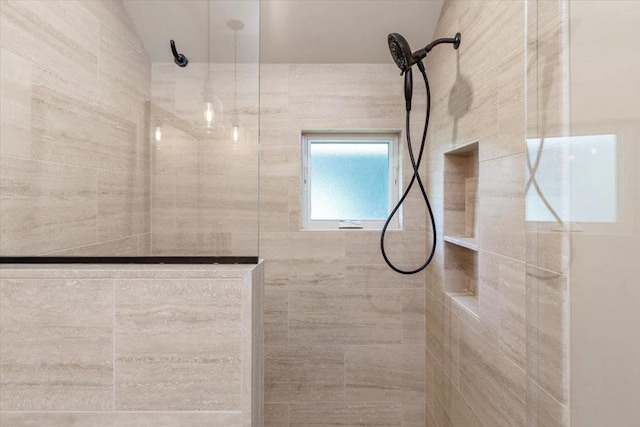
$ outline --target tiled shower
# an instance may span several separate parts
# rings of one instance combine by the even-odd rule
[[[640,5],[632,1],[524,0],[299,1],[287,0],[49,0],[0,0],[0,426],[315,426],[481,427],[514,426],[640,426],[640,97]],[[420,172],[434,212],[435,234],[417,187],[402,206],[400,226],[387,232],[386,254],[403,269],[422,264],[436,238],[436,254],[426,270],[407,276],[390,270],[380,253],[380,229],[309,229],[305,224],[303,134],[399,134],[399,187],[404,190],[414,174],[407,151],[403,82],[384,42],[389,32],[405,33],[414,48],[458,32],[463,36],[459,49],[435,48],[424,61],[430,85],[430,123]],[[414,151],[418,152],[428,94],[415,71],[411,129]],[[169,40],[190,60],[184,68],[173,61]]]

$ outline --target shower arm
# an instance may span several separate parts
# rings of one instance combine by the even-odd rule
[[[170,40],[170,46],[172,53],[174,57],[174,62],[180,67],[186,67],[188,63],[188,60],[185,55],[178,53],[174,40]]]
[[[433,41],[429,44],[423,48],[415,52],[412,56],[422,59],[436,46],[440,44],[453,44],[454,49],[458,49],[461,39],[461,34],[457,32],[454,38],[443,38],[437,39]]]

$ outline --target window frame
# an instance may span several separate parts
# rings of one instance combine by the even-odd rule
[[[331,220],[314,220],[310,219],[311,209],[310,184],[309,180],[310,174],[310,164],[309,160],[310,147],[313,142],[329,142],[366,143],[387,142],[389,146],[389,213],[399,199],[401,192],[402,172],[401,153],[399,148],[400,138],[400,132],[388,131],[353,132],[343,131],[335,132],[302,132],[301,142],[302,146],[302,198],[301,213],[303,230],[343,230],[350,229],[381,230],[385,223],[386,219],[365,219],[347,218]],[[402,226],[402,206],[391,220],[388,229],[400,230]],[[360,226],[349,223],[344,221],[356,221]]]

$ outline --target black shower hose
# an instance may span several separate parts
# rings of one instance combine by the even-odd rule
[[[423,157],[430,116],[430,110],[431,98],[428,78],[422,60],[417,63],[425,83],[426,89],[426,109],[425,122],[419,151],[417,161],[415,159],[411,142],[410,121],[410,109],[406,113],[406,131],[408,151],[413,171],[412,177],[407,187],[398,202],[389,215],[382,229],[380,240],[380,246],[382,255],[385,261],[390,268],[399,273],[408,275],[417,273],[425,269],[431,262],[434,256],[436,248],[437,236],[435,220],[429,199],[422,182],[419,172],[419,168]],[[403,270],[394,265],[389,259],[386,253],[384,241],[387,229],[393,217],[400,208],[408,195],[413,185],[417,181],[429,214],[433,233],[432,247],[429,255],[423,264],[415,269],[411,270]]]

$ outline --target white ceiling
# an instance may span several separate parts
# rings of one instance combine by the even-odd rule
[[[442,6],[442,0],[210,0],[211,39],[209,56],[212,63],[233,62],[234,48],[234,32],[226,26],[228,21],[234,19],[242,21],[246,26],[238,35],[238,59],[241,62],[279,63],[391,63],[385,36],[392,31],[405,35],[414,51],[431,41]],[[207,0],[124,0],[125,6],[144,44],[152,62],[171,62],[172,58],[169,47],[169,40],[174,39],[180,52],[185,54],[191,62],[206,62]]]

